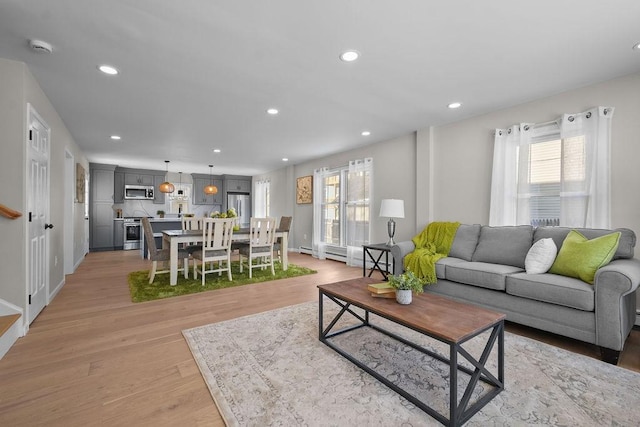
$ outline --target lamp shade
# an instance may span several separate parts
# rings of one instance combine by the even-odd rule
[[[165,181],[159,185],[159,188],[160,192],[165,193],[173,193],[175,190],[175,186],[171,183],[167,181]]]
[[[212,195],[217,194],[218,190],[218,189],[215,185],[211,184],[204,187],[204,193],[208,195]]]
[[[379,216],[381,217],[396,218],[404,218],[404,201],[397,199],[383,199],[381,203],[380,213]]]

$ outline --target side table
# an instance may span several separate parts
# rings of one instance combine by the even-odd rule
[[[384,243],[363,245],[363,276],[371,277],[372,273],[377,270],[383,275],[384,281],[388,281],[388,276],[392,273],[395,268],[395,261],[392,255],[392,270],[389,272],[389,255],[392,247]],[[367,276],[366,269],[367,259],[374,263]],[[379,264],[383,255],[385,255],[384,268]],[[372,251],[378,251],[377,255],[371,252]]]

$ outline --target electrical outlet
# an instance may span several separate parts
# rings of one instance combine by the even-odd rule
[[[58,262],[58,258],[56,255],[54,258],[54,266],[57,266]]]
[[[306,242],[307,238],[307,234],[304,234],[303,237],[303,238]]]

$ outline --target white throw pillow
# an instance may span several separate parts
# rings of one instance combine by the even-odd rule
[[[550,268],[554,262],[557,254],[557,248],[552,238],[544,238],[536,242],[529,250],[525,259],[525,268],[527,274],[539,274],[546,273]]]

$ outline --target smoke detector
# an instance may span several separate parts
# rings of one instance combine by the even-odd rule
[[[30,40],[29,44],[31,48],[34,52],[41,53],[48,53],[46,54],[52,53],[52,48],[51,44],[48,43],[40,40]]]

